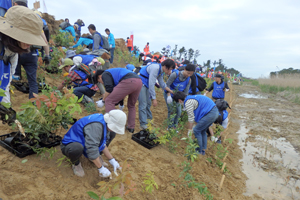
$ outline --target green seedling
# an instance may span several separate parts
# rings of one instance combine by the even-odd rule
[[[152,192],[155,188],[158,189],[158,186],[154,179],[154,175],[153,177],[154,173],[150,171],[146,174],[146,176],[142,178],[144,179],[143,182],[144,186],[142,186],[142,187],[145,192],[152,193]]]

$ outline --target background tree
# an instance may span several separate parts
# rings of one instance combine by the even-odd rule
[[[177,49],[178,45],[176,44],[174,49],[173,50],[173,56],[176,56],[177,54]]]
[[[187,53],[187,58],[190,62],[191,60],[194,56],[194,52],[196,52],[191,48],[190,48]]]
[[[199,50],[196,50],[194,54],[194,64],[197,64],[197,57],[199,57],[201,55]]]
[[[186,51],[185,47],[181,47],[183,48],[179,49],[179,55],[178,59],[180,60],[182,56]]]

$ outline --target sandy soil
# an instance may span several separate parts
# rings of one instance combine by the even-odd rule
[[[101,179],[95,166],[84,157],[81,160],[86,175],[82,178],[76,177],[73,173],[71,167],[65,163],[58,168],[56,162],[62,155],[59,147],[56,147],[57,151],[51,160],[42,159],[35,155],[27,156],[27,163],[21,163],[22,159],[15,156],[0,146],[0,196],[3,200],[32,199],[90,199],[86,193],[88,191],[93,191],[101,195],[97,184]],[[137,189],[133,192],[124,197],[124,199],[203,199],[195,189],[181,187],[182,180],[179,176],[182,168],[177,166],[187,159],[184,156],[184,149],[186,145],[184,141],[176,140],[178,146],[175,153],[171,153],[166,146],[160,145],[150,150],[143,147],[131,140],[131,134],[127,131],[124,136],[117,136],[112,143],[109,148],[113,156],[120,162],[127,159],[131,167],[132,175]],[[224,147],[228,146],[229,154],[226,159],[227,167],[229,172],[224,173],[226,177],[222,188],[219,192],[218,188],[223,174],[214,162],[210,163],[205,159],[214,157],[216,152],[212,142],[209,141],[207,155],[199,157],[197,161],[192,164],[193,169],[192,174],[195,178],[197,182],[204,182],[215,199],[252,199],[242,194],[246,191],[246,176],[242,171],[240,160],[242,157],[242,152],[239,148],[238,143],[238,135],[234,134],[240,129],[238,118],[239,110],[233,108],[230,118],[231,122],[225,136],[234,140],[230,147],[228,142],[223,142]],[[158,108],[152,108],[155,126],[160,128],[167,115],[167,110],[161,90],[158,94]],[[154,178],[160,188],[151,194],[143,192],[141,187],[143,178],[149,170],[154,172]],[[16,91],[13,97],[13,108],[18,109],[21,104],[27,101],[28,95]],[[12,131],[10,127],[0,124],[1,135]],[[230,94],[228,92],[226,98],[228,102],[233,102],[236,97],[234,91]],[[81,115],[81,117],[88,115],[85,110]],[[138,130],[138,118],[137,120],[136,130]],[[66,131],[64,131],[59,134],[63,136]],[[183,136],[187,135],[185,130],[183,134]],[[99,108],[97,112],[103,112]],[[175,183],[175,187],[170,184]],[[117,191],[112,194],[117,195]],[[112,170],[111,166],[107,167]]]

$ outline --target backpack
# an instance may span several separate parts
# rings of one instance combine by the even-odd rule
[[[139,73],[141,69],[141,67],[135,67],[135,69],[133,69],[133,72],[139,75]]]
[[[100,34],[101,38],[101,39],[103,42],[102,41],[102,46],[105,50],[110,51],[110,46],[108,41],[107,38]]]
[[[59,26],[62,30],[64,30],[68,27],[72,25],[70,23],[65,21],[66,22],[62,22]]]
[[[228,103],[228,102],[223,99],[217,99],[215,102],[216,106],[218,109],[220,114],[214,123],[221,124],[222,124],[223,120],[223,111],[227,109],[228,108],[230,108],[231,109]]]
[[[96,84],[95,74],[96,72],[96,68],[95,68],[92,66],[88,66],[82,63],[79,66],[78,64],[76,68],[79,70],[84,72],[87,76],[88,82],[92,84]]]
[[[197,87],[200,92],[201,92],[206,88],[207,84],[204,78],[199,75],[200,74],[195,73],[198,80],[198,84]]]

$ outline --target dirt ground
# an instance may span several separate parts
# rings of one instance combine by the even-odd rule
[[[15,156],[0,146],[0,197],[4,200],[33,199],[90,199],[86,192],[93,191],[99,195],[101,195],[97,184],[101,179],[95,166],[83,156],[81,159],[82,165],[85,171],[85,177],[81,178],[75,176],[72,171],[71,167],[65,163],[58,168],[56,161],[63,156],[62,155],[59,147],[56,147],[57,151],[52,159],[48,160],[32,155],[22,159]],[[136,184],[136,190],[123,197],[125,199],[203,199],[196,189],[181,187],[182,180],[179,176],[182,169],[178,165],[187,159],[184,156],[184,150],[186,145],[184,141],[176,140],[178,146],[172,154],[166,146],[160,145],[150,150],[143,147],[132,140],[129,132],[122,136],[118,135],[108,147],[114,157],[121,163],[126,160],[131,165],[130,170],[132,173],[133,179]],[[234,143],[223,142],[223,146],[228,148],[229,153],[226,161],[228,170],[225,174],[225,179],[222,189],[218,190],[219,185],[223,174],[220,169],[215,163],[209,163],[206,159],[215,157],[216,150],[212,142],[208,141],[208,149],[205,156],[200,156],[192,165],[193,169],[192,174],[196,181],[205,183],[215,199],[252,199],[254,196],[249,197],[242,194],[246,192],[246,176],[242,171],[240,160],[243,154],[238,145],[238,136],[236,133],[240,127],[238,118],[239,110],[233,108],[230,117],[231,124],[225,134],[227,138],[232,138]],[[161,91],[158,91],[158,108],[152,108],[155,126],[160,128],[167,115],[167,108]],[[154,178],[159,188],[151,194],[143,192],[142,187],[143,177],[150,171],[154,172]],[[27,101],[28,95],[15,91],[12,100],[13,106],[17,111],[21,104]],[[12,132],[10,127],[0,124],[1,135]],[[235,90],[227,94],[226,98],[228,102],[232,102],[236,99]],[[84,108],[81,117],[88,115]],[[136,120],[136,130],[138,130],[138,117]],[[59,133],[62,137],[67,131]],[[29,160],[25,163],[20,163],[25,159]],[[185,137],[187,130],[181,134]],[[97,112],[103,112],[98,107]],[[112,194],[117,197],[117,191]],[[231,107],[235,108],[235,102]],[[113,170],[110,165],[108,169]],[[107,194],[104,196],[108,197],[111,195]],[[95,101],[99,96],[94,97]],[[125,107],[125,114],[127,110]]]
[[[247,190],[246,195],[251,195],[255,193],[264,199],[300,199],[300,182],[300,156],[299,152],[300,148],[300,139],[299,135],[300,122],[300,118],[298,114],[300,111],[300,105],[292,103],[283,97],[278,95],[273,95],[261,93],[258,87],[253,86],[249,83],[245,83],[241,86],[235,86],[234,92],[237,97],[232,112],[237,114],[236,121],[242,126],[238,132],[239,144],[243,152],[243,159],[240,160],[243,165],[243,170],[249,179],[246,181]]]

